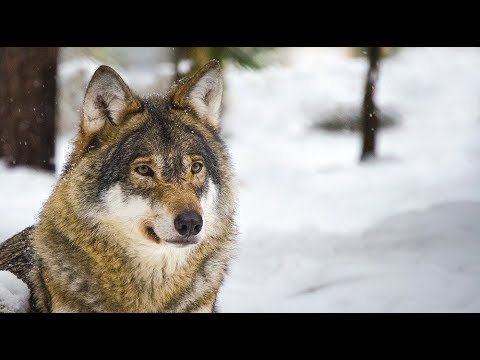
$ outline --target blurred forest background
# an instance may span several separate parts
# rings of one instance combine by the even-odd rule
[[[75,126],[79,115],[73,113],[67,118],[62,112],[73,105],[80,109],[82,99],[80,91],[86,87],[87,77],[80,71],[76,72],[68,82],[63,82],[57,90],[57,66],[59,62],[66,62],[81,59],[89,59],[123,69],[154,64],[165,64],[164,69],[147,88],[158,91],[164,89],[173,82],[189,75],[211,59],[217,59],[223,64],[229,62],[251,69],[259,69],[270,61],[275,61],[275,57],[268,55],[274,52],[275,48],[195,47],[173,48],[0,48],[0,120],[0,135],[1,147],[0,152],[9,166],[28,166],[54,171],[55,131],[71,130]],[[373,47],[369,48],[352,48],[349,55],[365,57],[368,61],[368,72],[365,76],[365,85],[361,109],[351,109],[338,114],[318,124],[321,128],[328,130],[362,130],[362,147],[360,159],[365,160],[375,155],[375,137],[378,127],[384,123],[393,125],[392,118],[379,112],[374,100],[375,88],[379,72],[379,63],[382,57],[387,56],[397,49]],[[57,110],[58,98],[61,104]]]
[[[212,58],[222,62],[225,89],[222,116],[222,132],[230,150],[238,180],[239,197],[237,222],[239,230],[237,253],[219,297],[219,311],[380,311],[480,311],[480,160],[480,48],[396,48],[392,47],[322,48],[107,48],[85,47],[81,48],[0,48],[0,235],[0,243],[37,220],[42,204],[48,197],[64,164],[79,123],[85,89],[95,69],[103,63],[112,66],[136,92],[142,95],[162,91]]]

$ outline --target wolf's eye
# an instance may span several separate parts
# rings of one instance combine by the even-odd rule
[[[203,164],[200,162],[197,161],[192,163],[191,168],[192,173],[195,174],[199,173],[202,169],[203,168]]]
[[[152,177],[154,176],[154,172],[153,171],[149,166],[145,165],[140,165],[134,169],[137,173],[143,176],[148,176]]]

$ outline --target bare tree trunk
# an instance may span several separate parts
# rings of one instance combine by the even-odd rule
[[[375,88],[378,77],[378,67],[380,58],[381,48],[379,47],[369,47],[367,51],[368,53],[369,67],[367,75],[362,112],[362,126],[363,140],[362,151],[360,160],[364,161],[375,156],[376,132],[377,132],[378,124],[377,109],[374,100]]]
[[[181,78],[180,73],[179,65],[181,60],[181,52],[179,48],[178,47],[174,47],[172,53],[172,61],[174,65],[174,75],[172,81],[173,82],[177,81]]]
[[[173,81],[176,81],[194,73],[195,72],[215,56],[212,57],[213,49],[223,49],[221,48],[197,47],[178,47],[173,49],[172,59],[174,64],[175,72],[174,76]],[[181,69],[179,65],[182,60],[189,61],[191,66],[185,72],[185,69]]]
[[[4,47],[0,47],[0,101],[4,101],[5,99],[4,92],[5,92],[3,84],[4,84],[5,80],[2,73],[1,69],[3,68],[4,56]],[[3,116],[2,115],[2,105],[0,102],[0,157],[3,157],[4,153],[3,149],[5,140],[3,137],[4,121],[2,121]]]
[[[180,66],[181,61],[186,60],[192,60],[192,49],[194,48],[188,47],[177,47],[173,49],[173,61],[175,69],[175,73],[174,75],[173,82],[180,80],[188,74],[188,72],[185,72],[183,68],[182,70]]]
[[[3,48],[0,52],[0,126],[3,155],[10,166],[23,165],[54,171],[54,146],[55,124],[56,76],[58,48]]]

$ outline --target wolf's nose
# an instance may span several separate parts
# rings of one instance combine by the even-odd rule
[[[203,220],[201,216],[197,212],[193,211],[188,211],[179,215],[175,218],[174,223],[175,228],[179,234],[186,237],[192,235],[197,235],[201,231],[203,224]]]

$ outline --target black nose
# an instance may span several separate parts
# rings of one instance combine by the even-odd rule
[[[197,235],[201,231],[203,224],[203,220],[201,216],[197,212],[193,211],[188,211],[179,215],[175,218],[174,223],[175,228],[179,234],[186,237],[192,235]]]

